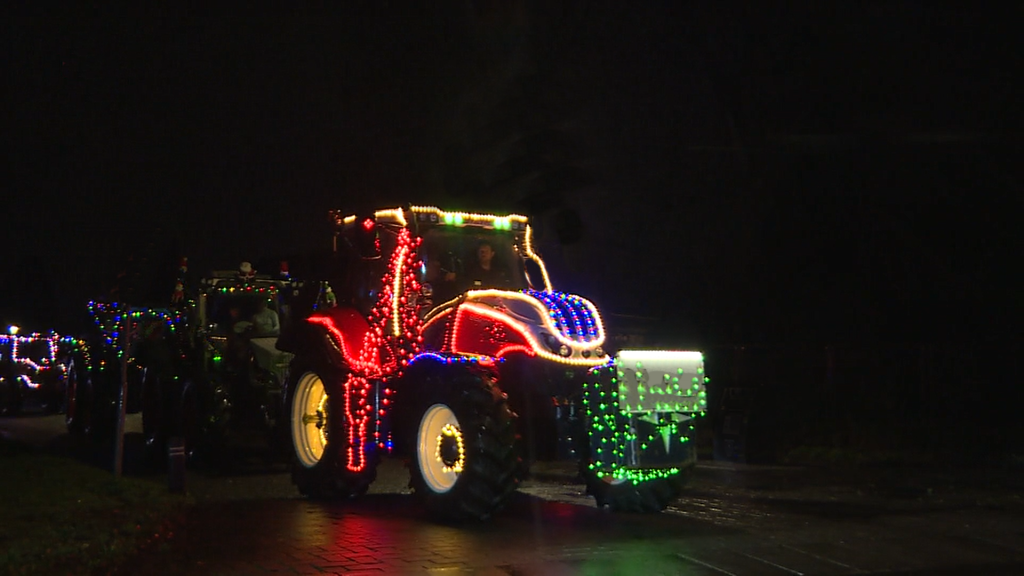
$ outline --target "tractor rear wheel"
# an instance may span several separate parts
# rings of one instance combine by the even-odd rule
[[[292,450],[292,480],[302,494],[315,499],[349,498],[364,495],[376,477],[376,452],[362,440],[373,440],[362,438],[349,441],[350,430],[358,430],[359,426],[347,426],[352,415],[346,413],[345,379],[357,378],[353,373],[344,374],[329,368],[315,369],[297,364],[292,366],[286,414],[288,418]]]
[[[413,393],[421,395],[415,417],[414,435],[408,442],[412,453],[410,485],[430,513],[451,520],[484,520],[504,506],[517,487],[520,467],[520,461],[515,450],[514,417],[507,404],[507,398],[491,376],[467,365],[452,364],[438,367],[417,383],[417,388]]]
[[[221,437],[210,430],[219,430],[217,416],[210,407],[210,402],[204,398],[202,392],[209,389],[209,383],[204,380],[184,379],[172,398],[173,405],[171,425],[168,429],[168,435],[180,437],[184,444],[186,462],[191,466],[213,470],[222,460],[219,450],[222,444],[216,441]]]
[[[44,384],[42,396],[42,405],[41,407],[45,414],[53,415],[65,412],[66,392],[66,365],[60,365],[50,370],[49,378],[44,380]],[[60,373],[61,369],[65,371],[64,373]]]
[[[8,375],[0,375],[0,416],[12,416],[16,415],[20,412],[22,399],[21,396],[21,384],[19,380]]]
[[[167,444],[170,432],[171,418],[169,396],[165,390],[163,379],[147,369],[142,376],[142,428],[147,460],[155,466],[160,467],[164,465],[167,452]]]
[[[65,423],[69,433],[76,437],[83,437],[91,435],[93,427],[93,419],[94,397],[91,379],[84,363],[84,359],[80,357],[75,357],[68,361],[65,388],[66,399],[65,404]]]

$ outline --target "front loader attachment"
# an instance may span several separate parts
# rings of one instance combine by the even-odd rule
[[[584,386],[582,404],[588,443],[582,471],[590,492],[597,498],[599,505],[627,511],[660,511],[677,496],[686,474],[696,463],[696,452],[692,443],[693,419],[706,409],[706,396],[703,354],[699,352],[623,350],[608,364],[591,371],[591,378]]]

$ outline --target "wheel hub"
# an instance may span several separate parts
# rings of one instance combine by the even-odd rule
[[[418,435],[417,458],[420,472],[424,481],[430,489],[437,493],[449,492],[455,485],[466,463],[465,448],[461,431],[457,418],[449,407],[440,403],[427,408],[421,420]]]
[[[443,463],[445,469],[457,472],[461,471],[462,467],[462,461],[464,457],[461,435],[455,427],[449,424],[442,431],[438,438],[437,458]]]
[[[308,468],[315,466],[323,456],[328,440],[329,405],[328,398],[323,382],[317,374],[311,372],[306,374],[298,381],[293,402],[291,417],[292,438],[296,456],[301,464]]]

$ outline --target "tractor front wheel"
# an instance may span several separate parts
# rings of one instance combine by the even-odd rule
[[[419,422],[412,439],[411,486],[428,511],[443,518],[454,520],[472,520],[485,519],[503,507],[517,487],[520,463],[515,450],[514,420],[505,395],[490,376],[460,365],[451,365],[438,369],[421,382],[415,393],[423,395],[417,415]]]
[[[584,470],[583,474],[586,484],[587,492],[595,498],[597,506],[615,512],[640,513],[654,513],[663,511],[668,505],[678,497],[686,483],[685,478],[689,471],[685,470],[654,478],[638,480],[606,474],[599,477],[597,473],[591,470]]]
[[[376,452],[369,449],[363,438],[349,439],[349,433],[361,427],[346,425],[352,416],[346,413],[345,389],[342,383],[344,378],[357,378],[352,374],[340,374],[332,370],[316,370],[293,365],[286,413],[288,417],[292,449],[292,480],[302,494],[312,498],[327,499],[355,497],[364,494],[376,477]]]

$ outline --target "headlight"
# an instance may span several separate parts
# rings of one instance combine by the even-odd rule
[[[553,353],[559,349],[559,342],[555,337],[545,332],[541,334],[541,336],[545,344]]]
[[[567,345],[562,343],[555,337],[548,333],[544,332],[540,334],[543,341],[550,351],[564,357],[570,356],[573,350]]]

